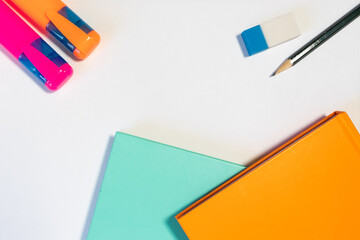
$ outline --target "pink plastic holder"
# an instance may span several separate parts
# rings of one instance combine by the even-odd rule
[[[31,72],[49,89],[53,91],[57,90],[63,86],[72,75],[73,71],[70,65],[59,55],[33,30],[4,2],[0,0],[0,44],[4,46],[9,52]]]

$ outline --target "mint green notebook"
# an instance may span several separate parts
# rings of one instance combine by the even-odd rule
[[[177,213],[196,200],[237,173],[244,169],[243,166],[155,142],[118,132],[115,137],[111,153],[88,235],[88,240],[179,240],[188,239],[174,217]]]

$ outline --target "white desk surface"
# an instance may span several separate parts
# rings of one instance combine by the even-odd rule
[[[65,0],[68,5],[102,35],[102,43],[86,61],[76,62],[66,56],[75,71],[73,78],[57,93],[47,93],[1,49],[0,58],[0,239],[68,240],[85,239],[115,132],[121,131],[241,164],[248,164],[261,156],[318,119],[336,110],[346,111],[360,130],[360,19],[356,20],[293,68],[274,78],[268,78],[273,70],[288,56],[356,5],[358,0],[288,0],[122,0]],[[245,29],[296,9],[304,33],[296,39],[245,59],[236,38]]]

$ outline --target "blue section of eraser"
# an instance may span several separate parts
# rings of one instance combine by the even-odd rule
[[[250,56],[257,53],[265,50],[269,48],[267,43],[266,42],[264,35],[260,26],[261,25],[256,25],[258,26],[253,27],[242,32],[241,35],[249,55]]]

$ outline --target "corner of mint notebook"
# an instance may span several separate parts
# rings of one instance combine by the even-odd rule
[[[176,220],[175,215],[196,200],[245,168],[243,166],[210,157],[174,147],[118,132],[115,137],[111,153],[88,235],[88,240],[111,240],[115,239],[138,240],[184,240],[188,239]]]

